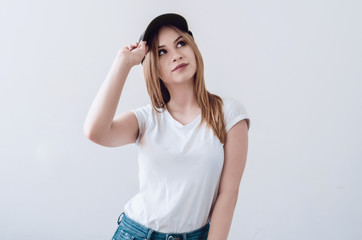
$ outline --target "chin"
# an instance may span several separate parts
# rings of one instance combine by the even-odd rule
[[[186,76],[181,77],[173,80],[175,81],[173,82],[181,83],[191,81],[193,81],[194,77],[194,75],[188,75]]]
[[[196,73],[192,74],[187,73],[183,74],[182,74],[173,78],[170,77],[168,80],[164,81],[166,84],[177,83],[182,83],[190,81],[193,81],[194,77]]]

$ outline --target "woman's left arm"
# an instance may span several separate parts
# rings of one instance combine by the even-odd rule
[[[243,174],[246,162],[248,146],[248,133],[247,120],[244,119],[233,126],[228,132],[226,136],[226,140],[224,146],[224,164],[221,176],[218,195],[212,215],[210,225],[208,240],[227,240],[236,204],[238,196],[239,185]]]

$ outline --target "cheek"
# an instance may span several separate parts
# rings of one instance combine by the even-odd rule
[[[196,72],[197,66],[196,57],[195,56],[193,52],[192,53],[191,57],[192,55],[191,60],[193,67],[193,68]]]
[[[194,53],[191,49],[189,53],[188,54],[188,55],[190,59],[190,61],[194,63],[195,66],[196,64],[196,58]]]

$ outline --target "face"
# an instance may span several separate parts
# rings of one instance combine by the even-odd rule
[[[196,72],[196,60],[194,52],[190,46],[186,42],[179,33],[178,33],[172,28],[167,26],[163,26],[159,31],[158,40],[159,44],[158,51],[160,67],[160,78],[166,83],[164,84],[181,83],[187,81],[193,81],[194,76]]]

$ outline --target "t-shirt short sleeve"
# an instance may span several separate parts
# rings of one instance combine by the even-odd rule
[[[146,130],[147,126],[152,115],[152,108],[151,104],[148,104],[145,106],[134,109],[131,110],[136,116],[138,123],[139,129],[139,133],[137,138],[134,144],[137,145],[139,145],[139,143]]]
[[[250,125],[250,120],[245,108],[243,104],[237,100],[232,98],[223,98],[224,106],[224,114],[225,128],[227,133],[235,124],[244,119],[246,119],[248,128],[249,131]]]

